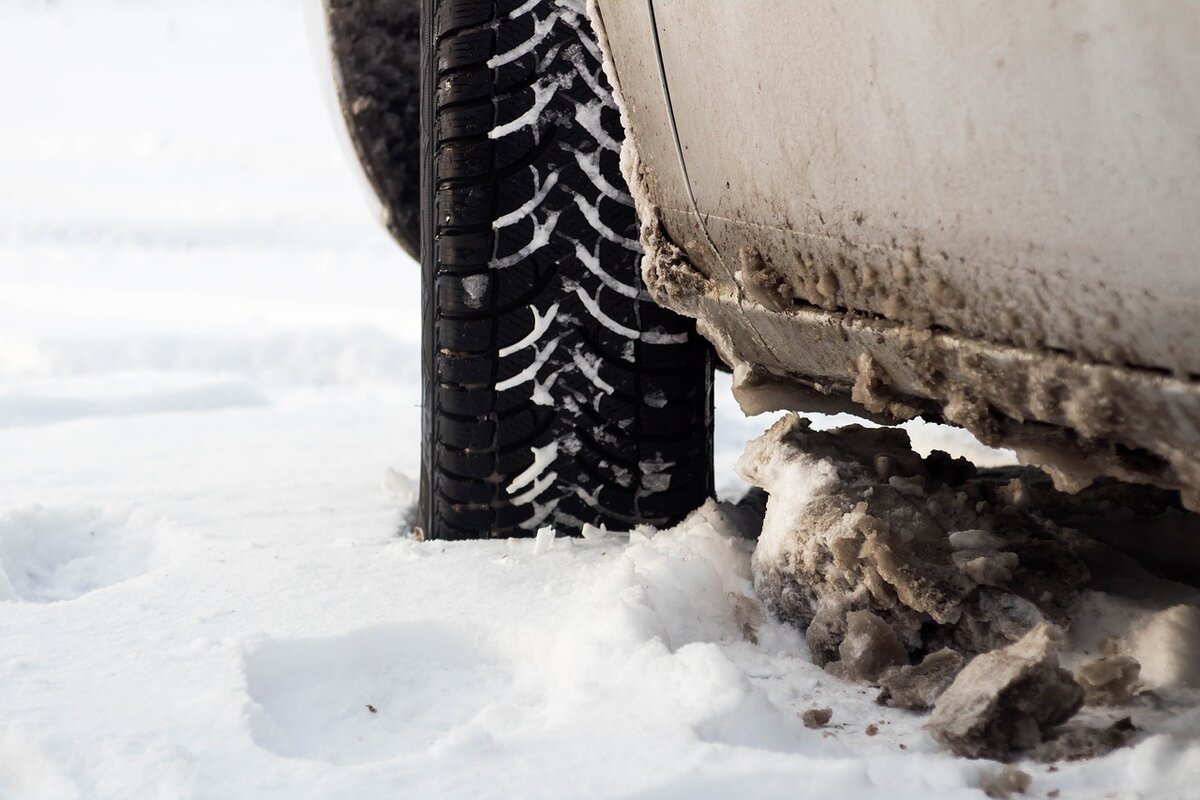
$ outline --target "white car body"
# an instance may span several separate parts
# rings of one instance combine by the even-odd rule
[[[1180,489],[1187,506],[1200,505],[1200,105],[1200,4],[1125,0],[1064,0],[1013,5],[996,0],[867,2],[599,0],[591,6],[623,106],[627,131],[626,174],[642,215],[646,282],[658,300],[694,318],[735,373],[737,394],[747,410],[847,408],[890,421],[919,415],[964,426],[987,442],[1012,446],[1028,461],[1046,466],[1065,490],[1104,475]]]

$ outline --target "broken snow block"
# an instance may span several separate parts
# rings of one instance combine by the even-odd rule
[[[968,656],[1011,644],[1044,620],[1065,624],[1068,609],[1089,574],[1077,552],[1078,533],[1035,514],[1036,501],[1053,488],[1037,470],[1019,468],[979,474],[969,462],[936,452],[924,459],[912,451],[906,431],[898,429],[851,426],[832,431],[813,431],[807,420],[789,414],[748,446],[738,466],[742,476],[769,494],[763,527],[753,558],[755,588],[774,614],[804,630],[814,662],[821,666],[842,660],[841,646],[848,633],[847,615],[864,610],[876,616],[893,632],[906,652],[901,664],[948,646]]]
[[[1061,633],[1050,624],[1042,623],[1016,643],[977,657],[966,666],[937,701],[928,728],[935,739],[962,756],[1006,761],[1041,744],[1055,727],[1068,721],[1082,707],[1084,691],[1058,663],[1056,646]]]
[[[877,702],[901,708],[916,710],[924,710],[932,707],[937,699],[951,684],[966,662],[961,654],[948,647],[928,655],[920,664],[895,667],[885,670],[878,680],[881,690]]]
[[[1125,655],[1108,655],[1096,659],[1083,665],[1077,672],[1075,678],[1085,691],[1085,703],[1089,705],[1116,706],[1125,705],[1131,702],[1138,684],[1140,675],[1140,663],[1132,657]]]

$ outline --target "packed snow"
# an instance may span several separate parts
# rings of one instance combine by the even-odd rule
[[[1003,774],[1000,764],[954,758],[921,728],[923,717],[875,704],[875,691],[835,680],[810,662],[802,633],[768,618],[752,589],[749,542],[726,511],[711,503],[677,528],[488,542],[414,542],[408,533],[419,453],[418,269],[386,236],[337,124],[313,6],[289,0],[9,0],[0,11],[0,388],[0,798],[668,797],[978,797]],[[1193,717],[1104,759],[1058,767],[1028,766],[1033,797],[1195,797],[1200,758]],[[744,488],[732,468],[745,443],[773,420],[742,418],[718,385],[718,480],[721,497],[734,500]],[[919,450],[940,446],[985,462],[1005,459],[951,430],[910,425]],[[1192,659],[1185,648],[1162,659]]]

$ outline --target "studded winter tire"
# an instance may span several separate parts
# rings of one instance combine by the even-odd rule
[[[637,219],[618,165],[622,127],[583,0],[426,0],[423,28],[425,55],[422,107],[422,262],[424,285],[424,438],[419,533],[429,538],[505,537],[531,534],[544,524],[575,533],[586,523],[614,528],[675,522],[712,493],[712,385],[709,349],[689,321],[654,305],[641,286]]]

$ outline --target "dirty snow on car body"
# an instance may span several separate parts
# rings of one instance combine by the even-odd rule
[[[873,693],[837,682],[810,663],[801,635],[766,618],[750,584],[750,547],[726,513],[711,503],[673,531],[589,532],[585,538],[423,544],[399,534],[411,509],[419,446],[418,273],[375,223],[323,90],[304,16],[294,2],[16,2],[0,7],[0,99],[8,111],[0,125],[0,615],[0,797],[11,798],[637,797],[973,797],[1000,766],[951,758],[920,729],[921,718],[875,705]],[[1033,772],[1035,792],[1062,789],[1062,796],[1188,797],[1200,759],[1181,718],[1175,730],[1098,761]],[[730,468],[745,441],[765,426],[728,408],[728,382],[719,385],[718,482],[727,496],[740,490]],[[916,427],[918,446],[969,447],[956,433]],[[806,728],[801,715],[817,706],[834,710],[825,728]]]

